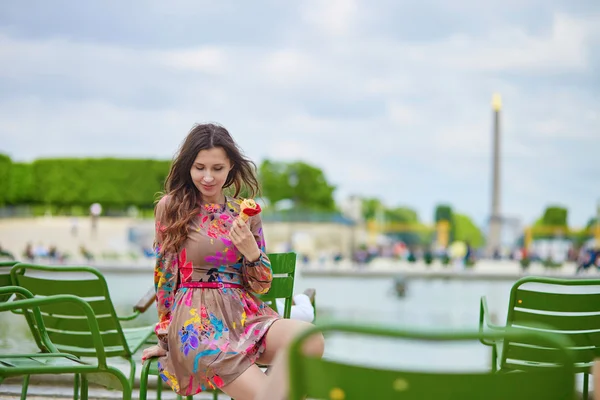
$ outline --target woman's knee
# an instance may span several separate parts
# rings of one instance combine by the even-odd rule
[[[303,354],[320,357],[323,355],[325,343],[323,334],[320,332],[316,332],[305,338],[302,347]],[[310,323],[303,323],[295,333],[294,338],[310,329],[314,328],[314,325]]]
[[[325,342],[323,334],[319,332],[314,333],[305,340],[303,347],[303,352],[307,355],[320,357],[323,355],[324,351]]]

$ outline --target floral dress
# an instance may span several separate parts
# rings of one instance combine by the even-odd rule
[[[177,254],[160,254],[165,206],[170,197],[166,196],[156,205],[156,249],[155,284],[159,321],[155,330],[161,346],[169,352],[158,360],[159,376],[179,395],[192,395],[229,384],[255,362],[265,349],[265,335],[272,323],[280,318],[278,314],[250,293],[263,294],[269,290],[272,279],[272,272],[269,260],[265,253],[265,246],[260,215],[250,217],[248,223],[261,251],[261,257],[255,262],[247,262],[228,237],[232,222],[239,216],[241,199],[226,198],[226,204],[203,204],[200,214],[190,223],[188,237]],[[244,288],[196,288],[178,287],[183,282],[215,282],[241,284]]]

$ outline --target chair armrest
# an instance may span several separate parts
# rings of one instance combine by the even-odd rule
[[[127,321],[132,320],[138,317],[142,313],[143,313],[154,303],[155,299],[155,290],[152,286],[147,292],[138,302],[133,308],[133,314],[126,316],[119,316],[117,317],[119,321]]]
[[[139,300],[137,304],[133,307],[134,311],[139,311],[137,312],[143,313],[155,302],[156,296],[156,292],[154,288],[155,287],[151,287],[143,297]]]
[[[483,333],[485,328],[487,328],[496,331],[501,331],[505,330],[505,327],[492,323],[487,303],[487,300],[486,296],[482,296],[480,300],[479,330],[480,333]],[[492,346],[494,345],[494,343],[480,338],[480,342],[485,345]]]

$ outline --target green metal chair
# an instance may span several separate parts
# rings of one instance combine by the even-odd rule
[[[526,277],[517,281],[511,289],[506,322],[505,326],[496,325],[491,320],[486,297],[481,297],[479,327],[481,332],[486,330],[501,331],[507,327],[517,327],[530,330],[543,331],[565,336],[571,344],[570,349],[573,353],[576,373],[584,373],[583,398],[588,399],[590,370],[594,358],[600,357],[600,280],[584,279],[560,279],[537,277]],[[545,348],[535,340],[529,343],[508,346],[501,340],[482,340],[482,343],[492,347],[492,368],[502,371],[509,371],[521,368],[525,365],[534,368],[538,368],[555,360],[555,351]],[[590,291],[591,286],[597,286],[594,293]]]
[[[277,311],[276,298],[285,299],[284,306],[283,318],[289,318],[291,312],[294,284],[296,261],[297,256],[292,251],[288,253],[274,253],[268,254],[271,265],[273,276],[271,287],[268,293],[258,296],[263,301]],[[148,380],[148,375],[158,376],[159,374],[157,365],[159,361],[155,358],[145,362],[142,367],[140,382],[140,400],[146,400],[147,396]],[[162,389],[162,379],[157,379],[157,399],[160,400]],[[219,390],[212,391],[214,400],[218,399]],[[192,400],[193,396],[187,396],[186,400]],[[181,400],[181,395],[176,397]]]
[[[11,268],[19,262],[17,261],[2,261],[0,264],[0,288],[12,285],[11,284],[11,280],[10,273]],[[8,300],[12,296],[12,292],[1,296],[0,297],[0,303]]]
[[[0,312],[22,310],[33,318],[36,324],[29,326],[37,332],[32,336],[40,338],[40,353],[28,354],[0,354],[0,384],[5,378],[20,376],[25,377],[22,389],[21,400],[26,400],[30,375],[45,374],[75,374],[81,376],[81,388],[76,387],[80,379],[75,380],[76,386],[74,387],[75,397],[81,392],[81,400],[88,400],[88,382],[98,383],[110,389],[119,388],[123,391],[123,400],[130,400],[132,387],[126,376],[118,369],[108,366],[106,360],[106,354],[97,318],[91,306],[80,298],[70,295],[62,295],[34,298],[33,294],[22,287],[6,286],[0,288],[0,295],[16,295],[21,298],[13,301],[0,303]],[[86,324],[94,352],[94,363],[85,362],[70,354],[60,352],[53,344],[48,334],[40,308],[49,308],[71,311],[77,309],[79,314],[85,316],[85,320],[80,321],[81,325]]]
[[[140,315],[139,304],[131,315],[122,317],[117,315],[113,305],[105,278],[99,271],[91,267],[67,266],[48,266],[20,263],[11,268],[11,278],[13,285],[25,288],[36,296],[71,295],[82,298],[93,310],[99,329],[106,357],[122,357],[130,363],[129,383],[133,387],[136,365],[133,356],[154,334],[154,325],[134,328],[123,328],[120,322],[132,320]],[[92,334],[86,321],[87,317],[79,308],[68,307],[63,304],[48,304],[40,307],[42,318],[49,338],[59,351],[81,357],[96,357],[96,350]],[[35,336],[38,346],[43,346]],[[31,318],[27,322],[31,324]]]
[[[447,400],[529,400],[533,399],[556,400],[573,400],[575,393],[574,368],[566,343],[562,338],[546,333],[508,329],[502,332],[490,332],[482,335],[489,340],[503,339],[509,342],[519,343],[533,341],[543,343],[548,347],[554,349],[556,358],[560,363],[548,368],[503,374],[491,371],[463,372],[393,370],[346,363],[306,356],[301,351],[301,345],[311,335],[318,332],[325,334],[337,333],[352,333],[378,337],[428,341],[452,341],[479,340],[482,334],[476,332],[433,332],[398,330],[379,327],[355,326],[341,324],[320,325],[303,333],[295,339],[290,348],[289,363],[290,400],[306,399],[356,400],[371,399],[383,400],[392,399],[419,400],[424,399]]]

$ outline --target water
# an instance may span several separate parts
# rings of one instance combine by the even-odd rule
[[[511,282],[501,281],[490,282],[450,280],[408,280],[405,298],[395,294],[393,280],[388,278],[373,278],[364,280],[352,277],[343,278],[307,277],[298,276],[296,283],[296,292],[301,292],[307,288],[315,288],[319,320],[338,320],[364,324],[389,325],[408,328],[461,329],[478,329],[479,301],[482,294],[487,296],[491,312],[501,321],[505,320]],[[490,349],[477,342],[436,344],[411,341],[368,339],[345,335],[327,336],[326,356],[355,363],[428,370],[482,370],[490,367]],[[113,301],[119,314],[128,314],[135,303],[152,285],[152,272],[130,273],[105,273]],[[35,344],[31,341],[28,329],[22,317],[3,312],[0,316],[0,353],[12,351],[35,351]],[[127,326],[139,326],[156,322],[156,312],[153,308]]]

